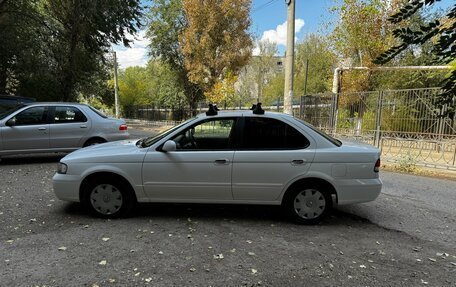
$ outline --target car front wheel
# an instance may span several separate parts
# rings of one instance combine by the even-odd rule
[[[284,204],[286,211],[293,220],[302,224],[317,224],[325,217],[331,208],[332,203],[330,194],[318,186],[299,187],[291,191]]]
[[[95,216],[105,218],[117,218],[126,216],[131,210],[133,208],[136,201],[130,188],[123,182],[110,178],[100,178],[102,179],[95,180],[86,185],[84,191],[83,202],[84,206],[90,210]]]

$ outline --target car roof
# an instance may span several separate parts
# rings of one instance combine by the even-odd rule
[[[283,113],[267,111],[266,110],[264,114],[254,114],[253,111],[249,110],[222,110],[224,111],[219,111],[218,110],[217,115],[206,115],[206,113],[201,113],[196,116],[196,117],[200,119],[207,118],[212,118],[233,117],[242,117],[249,116],[258,117],[279,118],[285,118],[283,117],[293,118],[293,116]]]
[[[23,104],[27,106],[44,105],[62,105],[60,106],[69,105],[75,105],[82,106],[86,106],[88,105],[84,104],[73,102],[33,102],[29,103],[25,103]]]

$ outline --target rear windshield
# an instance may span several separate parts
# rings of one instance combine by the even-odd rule
[[[101,117],[103,118],[107,118],[109,117],[105,115],[105,114],[100,111],[96,109],[91,106],[88,106],[90,109]]]
[[[297,120],[320,135],[329,141],[333,144],[339,147],[343,144],[342,143],[340,140],[334,138],[329,135],[318,129],[312,125],[300,119],[295,119]]]

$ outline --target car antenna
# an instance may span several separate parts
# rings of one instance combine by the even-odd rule
[[[212,104],[209,104],[209,108],[207,112],[206,113],[207,116],[213,116],[218,114],[217,109],[218,111],[217,107]]]
[[[261,114],[261,115],[265,113],[266,112],[262,109],[261,104],[262,103],[256,103],[258,104],[254,105],[253,114]]]

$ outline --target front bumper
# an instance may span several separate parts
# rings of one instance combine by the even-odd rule
[[[79,190],[81,182],[81,178],[77,175],[60,174],[56,173],[53,178],[53,186],[54,192],[58,199],[66,201],[76,202],[80,202],[79,194]]]

